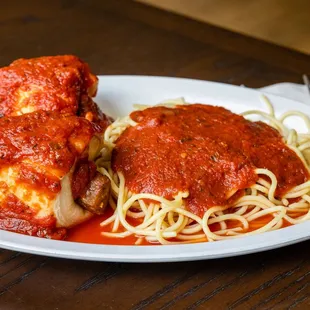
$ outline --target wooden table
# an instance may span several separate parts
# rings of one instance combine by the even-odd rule
[[[11,1],[1,5],[0,16],[0,65],[6,65],[15,58],[68,53],[76,54],[87,61],[97,74],[145,74],[196,78],[257,87],[278,82],[301,82],[301,73],[310,73],[310,57],[250,38],[129,1],[45,1]],[[296,245],[268,252],[240,257],[209,261],[160,264],[130,264],[77,261],[44,257],[2,250],[0,256],[0,309],[189,309],[310,309],[310,262],[310,242],[305,242]]]

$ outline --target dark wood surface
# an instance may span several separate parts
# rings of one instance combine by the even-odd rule
[[[69,53],[76,54],[88,62],[97,74],[141,74],[186,77],[203,79],[253,87],[258,87],[278,82],[301,82],[301,73],[310,73],[310,57],[296,52],[152,8],[128,1],[99,0],[95,1],[2,1],[0,11],[0,66],[5,65],[17,58]],[[310,262],[310,242],[303,243],[272,251],[240,257],[210,261],[158,264],[137,264],[101,263],[50,258],[1,250],[0,255],[0,309],[213,309],[310,309]]]

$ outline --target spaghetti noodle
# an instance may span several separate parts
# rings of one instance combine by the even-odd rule
[[[129,154],[129,149],[123,150],[130,142],[139,147],[139,141],[128,135],[123,139],[133,139],[121,145],[120,141],[129,128],[140,130],[139,135],[143,136],[145,127],[139,125],[142,118],[137,114],[134,119],[130,116],[118,119],[108,127],[104,135],[104,142],[106,147],[102,150],[102,157],[97,162],[98,170],[112,181],[112,195],[110,199],[110,206],[114,210],[113,214],[101,223],[101,227],[111,227],[110,231],[101,232],[104,236],[112,238],[124,238],[130,235],[136,235],[136,244],[140,244],[146,241],[150,243],[172,244],[219,240],[266,232],[310,219],[310,187],[308,158],[310,147],[310,120],[305,114],[295,111],[285,113],[280,118],[276,118],[273,107],[267,98],[263,97],[268,109],[268,113],[254,110],[242,113],[243,116],[257,115],[265,119],[270,126],[248,121],[236,116],[236,125],[240,120],[242,131],[246,132],[248,126],[261,127],[259,132],[267,133],[272,143],[266,147],[275,146],[278,156],[267,159],[276,163],[275,167],[281,165],[289,157],[293,162],[273,170],[244,163],[248,163],[248,157],[252,154],[244,152],[240,160],[236,175],[232,174],[228,185],[224,182],[221,202],[227,202],[217,206],[210,192],[206,197],[210,200],[205,204],[198,201],[199,209],[193,200],[194,189],[179,186],[180,190],[176,193],[170,188],[162,190],[158,189],[162,194],[152,193],[152,187],[146,182],[155,182],[150,175],[143,173],[144,169],[135,172],[132,165],[124,166],[116,164],[119,156],[123,161],[122,152]],[[308,129],[308,134],[299,134],[293,129],[288,129],[283,122],[290,116],[298,116],[304,121]],[[170,110],[177,114],[177,109],[190,107],[182,99],[160,103],[162,107],[166,107],[164,118],[170,116]],[[161,139],[167,141],[174,141],[176,133],[172,131]],[[144,105],[137,108],[152,113],[158,111],[158,107],[149,109]],[[287,176],[280,175],[279,169],[291,169],[293,177],[288,170]],[[134,187],[126,175],[130,176],[134,172],[136,182]],[[240,146],[246,151],[248,142],[241,137],[242,142]],[[223,122],[227,122],[226,110],[219,117]],[[229,135],[229,129],[220,136],[225,138],[221,144],[231,140],[224,141]],[[131,225],[129,219],[135,219],[139,221],[138,225]],[[152,123],[155,119],[147,119],[151,122],[146,126],[162,126]],[[237,151],[227,154],[231,156],[239,156]],[[186,159],[187,153],[181,153],[181,160]],[[222,174],[229,173],[232,168],[228,167]],[[247,174],[243,183],[239,176]],[[214,107],[207,113],[217,113]],[[219,161],[220,159],[211,156],[211,160]],[[231,115],[232,121],[235,114],[228,111]],[[215,120],[215,126],[219,125],[219,120]],[[263,162],[259,159],[254,159],[258,163]],[[252,147],[261,147],[254,143]],[[215,167],[223,167],[216,163]],[[213,139],[211,134],[207,139]]]

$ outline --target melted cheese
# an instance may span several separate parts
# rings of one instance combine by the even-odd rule
[[[20,88],[16,91],[17,104],[16,109],[17,109],[15,114],[18,115],[26,114],[29,113],[33,112],[37,110],[35,106],[28,103],[26,102],[29,101],[29,98],[39,91],[41,90],[39,89],[34,89],[36,88],[26,91],[25,91]]]
[[[40,191],[36,191],[35,189],[29,189],[29,186],[20,182],[16,183],[19,171],[19,166],[11,166],[13,167],[2,168],[0,171],[0,182],[3,186],[5,183],[5,190],[0,190],[0,204],[8,194],[14,194],[16,197],[33,210],[37,212],[36,218],[40,219],[50,215],[55,216],[56,220],[56,225],[59,227],[70,227],[80,223],[86,220],[92,216],[92,214],[84,209],[74,202],[71,190],[71,175],[73,170],[62,179],[61,184],[61,191],[52,198]]]

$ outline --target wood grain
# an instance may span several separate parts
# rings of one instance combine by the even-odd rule
[[[310,73],[309,56],[250,38],[140,4],[127,1],[62,1],[44,2],[32,0],[25,2],[20,0],[5,4],[0,11],[0,65],[5,65],[19,57],[73,53],[88,61],[97,74],[143,74],[190,77],[257,87],[278,82],[301,82],[301,73]],[[157,264],[130,264],[77,261],[51,258],[0,250],[0,309],[59,309],[261,309],[306,309],[310,307],[310,261],[309,241],[277,250],[234,258],[196,262]]]
[[[189,17],[221,27],[248,35],[310,54],[310,42],[308,39],[310,36],[310,21],[309,16],[310,6],[310,2],[306,0],[246,0],[196,0],[192,1],[180,0],[135,0],[137,1]]]

